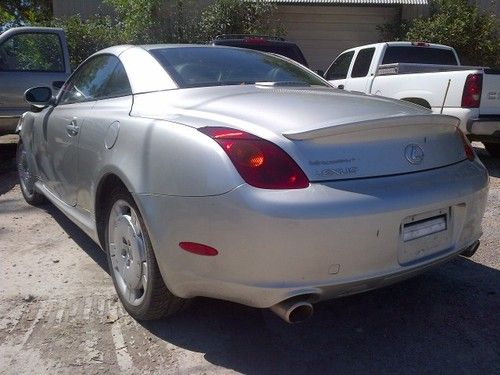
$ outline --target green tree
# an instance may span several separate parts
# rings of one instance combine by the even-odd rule
[[[78,15],[63,19],[56,19],[51,22],[49,26],[59,27],[63,28],[65,32],[68,44],[70,57],[70,62],[73,70],[87,57],[101,49],[114,45],[126,43],[124,35],[120,33],[117,26],[109,16],[101,17],[96,16],[83,20]]]
[[[430,16],[426,18],[417,18],[400,28],[392,27],[393,32],[391,34],[391,24],[382,25],[379,29],[382,33],[385,40],[401,40],[424,41],[448,45],[456,48],[463,65],[483,65],[493,67],[500,67],[500,40],[498,36],[498,26],[495,15],[480,12],[476,6],[467,4],[467,0],[432,0],[431,5]]]
[[[208,41],[221,34],[257,34],[284,35],[284,29],[275,16],[276,10],[276,5],[261,0],[251,1],[229,0],[217,0],[202,12],[199,28],[200,32],[198,39]]]
[[[10,26],[30,25],[35,24],[41,24],[49,22],[52,16],[52,0],[2,0],[0,3],[0,25],[2,29],[4,29]]]

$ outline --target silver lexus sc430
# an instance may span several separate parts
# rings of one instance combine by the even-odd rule
[[[181,309],[187,299],[198,296],[219,298],[261,308],[270,308],[290,323],[302,320],[312,314],[312,303],[381,287],[414,275],[462,253],[471,255],[478,247],[488,187],[488,173],[459,129],[457,118],[432,114],[422,107],[395,100],[335,90],[318,75],[289,59],[259,52],[227,47],[180,45],[155,45],[147,46],[118,46],[100,51],[86,60],[72,75],[55,98],[48,87],[31,88],[25,95],[33,110],[20,119],[17,162],[23,195],[30,204],[38,204],[47,198],[105,250],[116,290],[126,310],[137,319],[151,319],[169,315]]]

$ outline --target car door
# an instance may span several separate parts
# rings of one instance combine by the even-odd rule
[[[77,205],[80,209],[90,212],[94,210],[93,192],[96,187],[100,171],[113,149],[119,136],[120,127],[124,125],[129,118],[129,114],[132,106],[132,92],[128,77],[124,67],[117,57],[111,57],[117,64],[106,83],[98,94],[97,100],[90,114],[86,117],[85,124],[81,131],[78,150],[79,154],[78,168],[79,174],[79,185],[77,197]]]
[[[346,82],[347,77],[352,60],[354,55],[354,50],[345,52],[338,56],[330,66],[325,74],[325,78],[337,88],[344,89]]]
[[[46,138],[46,149],[48,162],[42,172],[47,188],[60,199],[69,205],[75,206],[79,172],[78,167],[78,146],[80,133],[85,125],[86,119],[91,112],[99,93],[116,65],[116,61],[109,55],[98,55],[88,60],[78,68],[74,75],[63,86],[56,105],[47,117],[45,134]]]
[[[356,91],[366,93],[368,93],[370,88],[370,83],[373,78],[371,72],[370,74],[370,69],[375,51],[375,47],[370,47],[361,49],[357,52],[352,68],[344,85],[344,89],[351,91]]]
[[[56,90],[60,89],[60,84],[65,81],[70,71],[68,58],[61,34],[62,30],[49,29],[32,31],[29,27],[18,30],[11,30],[2,35],[0,43],[0,133],[14,132],[17,120],[22,113],[30,109],[24,98],[24,92],[29,88],[37,86],[48,86]]]

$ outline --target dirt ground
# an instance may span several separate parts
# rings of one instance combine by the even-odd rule
[[[473,258],[459,258],[408,281],[376,291],[317,304],[313,318],[300,325],[287,325],[270,312],[221,301],[199,299],[186,312],[167,320],[140,324],[125,314],[117,300],[107,268],[104,253],[81,231],[50,204],[38,209],[27,205],[22,198],[14,169],[15,137],[2,137],[0,141],[0,374],[219,374],[234,373],[257,374],[376,374],[500,374],[500,160],[494,160],[480,147],[476,148],[491,175],[491,187],[481,247]]]

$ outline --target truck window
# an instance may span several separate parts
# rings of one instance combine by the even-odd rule
[[[53,33],[21,33],[13,36],[0,45],[0,70],[5,71],[15,71],[56,72],[65,72],[65,67],[63,53],[60,40],[58,35]]]
[[[389,46],[386,50],[382,64],[401,63],[429,64],[446,65],[458,65],[458,62],[452,50],[439,48],[410,46]]]
[[[329,68],[325,76],[327,80],[334,80],[343,79],[347,78],[347,74],[355,51],[350,51],[340,55],[332,64]]]
[[[359,51],[356,58],[351,74],[351,78],[362,77],[367,76],[375,50],[375,48],[367,48]]]

